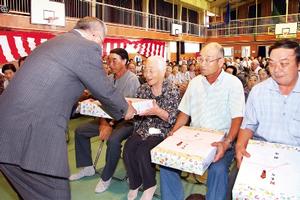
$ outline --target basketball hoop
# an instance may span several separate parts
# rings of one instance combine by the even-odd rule
[[[283,38],[287,38],[289,34],[289,31],[283,31],[282,34]]]
[[[49,25],[53,25],[53,23],[54,21],[59,19],[59,17],[49,17],[44,19],[47,20]]]

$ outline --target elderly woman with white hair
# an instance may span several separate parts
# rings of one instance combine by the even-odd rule
[[[180,100],[179,92],[178,88],[168,81],[164,79],[166,68],[166,64],[161,56],[152,56],[147,59],[145,68],[144,69],[144,75],[147,82],[139,87],[136,97],[144,99],[153,99],[153,107],[135,117],[134,134],[126,141],[124,149],[124,160],[129,180],[129,186],[130,190],[128,194],[128,199],[132,200],[136,198],[138,193],[138,189],[143,185],[144,192],[140,200],[151,200],[156,189],[155,169],[155,165],[151,163],[150,150],[162,141],[175,123],[178,112],[177,108],[179,104]]]

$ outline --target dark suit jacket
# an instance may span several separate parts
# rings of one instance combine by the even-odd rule
[[[101,63],[101,48],[95,43],[84,38],[77,32],[73,30],[42,44],[32,52],[0,98],[0,162],[15,164],[25,169],[45,174],[63,177],[69,177],[69,172],[65,134],[72,107],[82,92],[84,88],[88,88],[95,98],[99,99],[111,116],[118,120],[122,117],[127,110],[128,106],[123,96],[115,90],[108,80]]]
[[[5,79],[3,75],[1,73],[0,76],[0,96],[4,90],[4,83]]]

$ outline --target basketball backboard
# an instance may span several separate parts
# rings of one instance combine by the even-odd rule
[[[54,26],[65,26],[65,5],[64,3],[56,2],[48,0],[31,0],[31,23],[34,24],[42,24]]]
[[[284,23],[276,24],[275,30],[276,38],[296,38],[297,30],[297,22],[293,23]]]
[[[182,25],[174,23],[172,23],[171,31],[171,35],[173,35],[177,36],[182,34]]]

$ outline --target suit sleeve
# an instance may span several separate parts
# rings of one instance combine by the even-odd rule
[[[104,108],[107,113],[115,119],[119,120],[127,113],[128,105],[123,95],[118,92],[113,86],[111,82],[109,82],[108,78],[102,66],[102,63],[100,58],[101,52],[96,46],[95,49],[86,50],[87,53],[84,54],[78,67],[79,69],[77,75],[85,87],[91,92],[94,97],[100,101]]]

